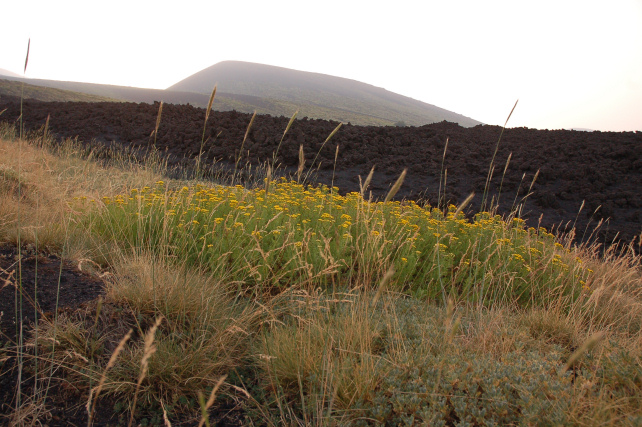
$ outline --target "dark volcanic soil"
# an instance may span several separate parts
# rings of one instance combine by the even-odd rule
[[[16,334],[15,295],[18,291],[15,285],[21,277],[23,299],[23,320],[25,328],[35,320],[34,297],[37,289],[37,294],[40,319],[44,316],[51,317],[55,309],[58,295],[58,307],[76,307],[83,303],[94,299],[103,292],[103,282],[87,273],[79,269],[79,264],[66,260],[62,261],[58,256],[38,253],[30,245],[22,249],[22,262],[18,263],[19,255],[16,247],[12,245],[0,246],[0,311],[2,315],[0,322],[1,331],[13,341]]]
[[[522,213],[531,225],[537,225],[541,214],[541,224],[548,228],[575,222],[580,236],[602,219],[610,219],[599,234],[601,242],[609,242],[616,236],[627,243],[641,234],[642,226],[642,132],[593,132],[515,128],[504,131],[495,162],[495,171],[490,193],[497,194],[508,155],[513,154],[502,185],[499,213],[510,211],[516,196],[518,201],[526,194],[538,169],[539,175]],[[471,191],[477,194],[470,209],[479,209],[489,167],[502,128],[495,126],[460,127],[456,124],[444,122],[418,127],[369,127],[344,125],[326,145],[322,144],[338,123],[304,118],[296,121],[284,139],[278,158],[285,167],[297,166],[299,145],[303,145],[308,167],[319,152],[314,168],[320,164],[319,182],[330,184],[334,165],[335,148],[340,145],[334,184],[344,192],[359,190],[358,175],[365,177],[372,166],[377,165],[371,188],[375,197],[384,195],[404,168],[408,168],[408,175],[397,197],[427,198],[433,205],[437,203],[442,158],[447,139],[448,143],[444,166],[447,171],[446,197],[451,202],[461,202]],[[41,127],[50,114],[50,130],[60,138],[77,136],[82,142],[107,143],[147,146],[154,129],[159,105],[124,103],[50,103],[27,100],[24,104],[24,123],[29,130]],[[156,143],[161,150],[167,150],[174,162],[197,155],[200,147],[205,110],[187,105],[164,105]],[[212,112],[207,125],[206,163],[231,161],[238,153],[251,115],[234,112]],[[243,160],[256,164],[271,159],[290,118],[284,117],[257,116],[243,148]],[[15,121],[20,115],[19,99],[4,96],[0,101],[0,111],[7,108],[1,120]],[[578,217],[578,212],[584,200],[586,204]]]
[[[21,317],[15,315],[18,277],[22,279],[22,303],[23,335],[25,342],[32,336],[35,317],[34,296],[37,290],[38,321],[43,322],[45,318],[53,321],[57,303],[59,312],[70,314],[79,309],[95,310],[96,298],[104,292],[104,282],[95,276],[87,273],[87,264],[69,260],[62,260],[57,256],[37,251],[30,245],[23,247],[20,255],[15,245],[0,244],[0,344],[0,373],[0,425],[12,425],[8,418],[15,410],[19,370],[16,363],[15,350],[19,334],[15,321]],[[46,411],[41,413],[38,425],[58,426],[87,425],[87,414],[85,406],[88,386],[55,379],[50,383]],[[130,413],[114,412],[115,401],[112,397],[98,400],[94,424],[98,426],[124,425]],[[216,425],[228,426],[241,426],[242,411],[232,405],[221,404],[210,411],[212,421],[216,420]],[[21,375],[22,381],[21,394],[23,403],[34,395],[33,347],[26,346],[25,367]],[[173,425],[195,426],[199,422],[187,418],[183,420],[173,420]],[[41,371],[39,386],[41,392],[44,385]],[[138,419],[152,416],[144,411]],[[109,310],[103,306],[103,312]]]
[[[33,296],[37,293],[38,321],[42,322],[44,318],[53,319],[56,306],[61,310],[73,310],[88,302],[97,298],[103,291],[103,281],[80,270],[79,265],[68,260],[61,260],[58,256],[37,252],[29,245],[23,248],[20,255],[15,245],[0,245],[0,311],[2,315],[0,321],[0,348],[4,347],[8,349],[7,355],[14,355],[20,332],[20,325],[16,326],[17,320],[23,318],[22,328],[25,341],[30,337],[36,316]],[[66,401],[73,386],[66,386],[67,392],[64,398],[59,383],[53,382],[50,402],[56,405],[50,414],[47,425],[73,425],[72,421],[82,420],[86,417],[77,398]],[[18,371],[15,357],[0,363],[0,423],[4,423],[3,416],[8,416],[15,407],[18,378]],[[22,374],[22,391],[23,399],[33,394],[33,374],[26,369]],[[16,296],[22,290],[22,308],[18,303],[18,311],[22,316],[16,316],[16,301],[21,300]],[[113,414],[103,410],[100,414],[102,418],[108,419]],[[21,290],[15,283],[22,283]],[[18,262],[21,256],[22,262]],[[27,354],[27,360],[31,360]]]

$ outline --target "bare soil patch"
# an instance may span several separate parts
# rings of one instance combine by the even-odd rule
[[[103,281],[81,270],[82,264],[68,260],[62,260],[59,256],[35,251],[34,247],[28,245],[19,252],[15,245],[5,244],[0,246],[0,311],[2,315],[0,322],[0,347],[8,348],[8,355],[13,356],[19,339],[20,329],[19,319],[22,318],[22,328],[24,340],[29,339],[37,315],[39,321],[54,318],[57,305],[59,312],[71,312],[101,295],[104,290]],[[86,415],[77,397],[74,385],[54,380],[49,395],[48,405],[55,407],[49,411],[48,425],[66,425],[70,422],[80,425],[86,422]],[[0,366],[0,416],[10,414],[15,408],[18,379],[16,357],[12,357]],[[28,368],[22,372],[22,397],[33,395],[33,374]],[[19,292],[22,292],[22,309],[18,303],[18,315],[16,315],[16,303],[19,299]],[[109,417],[109,412],[102,411],[100,416]],[[24,360],[29,360],[31,356],[27,354]]]

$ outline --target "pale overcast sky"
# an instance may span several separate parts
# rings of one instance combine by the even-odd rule
[[[642,130],[642,0],[466,1],[447,0],[403,1],[233,1],[63,1],[3,0],[0,8],[3,15],[0,42],[0,68],[22,74],[28,38],[32,42],[26,77],[111,84],[163,89],[204,68],[224,60],[249,61],[355,79],[465,115],[488,124],[503,124],[516,99],[520,100],[508,127],[526,126],[543,129],[578,128],[619,131]]]

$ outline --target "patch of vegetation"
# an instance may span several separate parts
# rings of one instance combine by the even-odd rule
[[[152,188],[132,189],[129,194],[102,198],[106,208],[89,220],[95,232],[124,244],[123,250],[146,250],[169,255],[188,265],[205,268],[221,280],[237,282],[248,288],[258,287],[264,291],[277,292],[297,282],[327,288],[330,283],[352,288],[379,282],[390,268],[396,272],[389,287],[422,298],[444,301],[448,298],[491,305],[500,301],[513,301],[525,306],[541,306],[552,299],[568,300],[567,304],[590,295],[591,269],[585,267],[576,253],[555,241],[555,236],[542,229],[525,229],[523,220],[516,218],[506,221],[487,212],[478,213],[471,223],[452,205],[446,214],[435,208],[420,206],[413,202],[368,202],[357,192],[340,197],[336,188],[305,186],[284,180],[266,183],[267,188],[248,190],[242,187],[205,187],[200,185],[171,190],[160,180]]]

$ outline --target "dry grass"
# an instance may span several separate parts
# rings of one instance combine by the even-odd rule
[[[82,246],[87,246],[86,242],[76,245],[83,236],[67,234],[79,231],[70,225],[76,222],[82,213],[79,209],[85,200],[99,200],[106,195],[122,193],[133,187],[141,187],[160,180],[167,171],[166,165],[153,152],[146,157],[136,161],[133,153],[115,152],[101,153],[101,158],[107,153],[108,160],[97,160],[95,151],[73,140],[57,143],[41,133],[29,135],[29,139],[20,141],[12,128],[2,124],[0,128],[0,213],[0,241],[17,243],[19,233],[23,244],[37,243],[60,251],[65,244],[71,245],[68,249],[76,259],[84,257]]]
[[[38,139],[29,143],[23,141],[0,138],[0,198],[4,201],[0,205],[0,241],[17,242],[19,231],[23,245],[37,242],[41,246],[60,249],[71,240],[67,234],[71,232],[69,225],[77,215],[73,201],[77,199],[98,199],[105,194],[115,194],[133,186],[151,182],[160,179],[160,174],[143,165],[130,164],[125,167],[99,165],[77,142],[69,140],[54,147],[51,140]],[[81,252],[74,256],[81,257]]]
[[[379,346],[387,327],[386,315],[372,317],[372,298],[364,298],[348,295],[338,295],[334,299],[302,293],[289,301],[292,321],[275,328],[259,342],[257,360],[269,374],[270,388],[283,388],[287,395],[295,396],[302,393],[320,401],[307,403],[315,408],[324,408],[331,400],[334,407],[340,410],[349,409],[352,403],[366,395],[378,381],[375,366],[382,363]],[[309,378],[319,378],[320,383],[311,382]],[[301,390],[303,382],[309,385]]]

